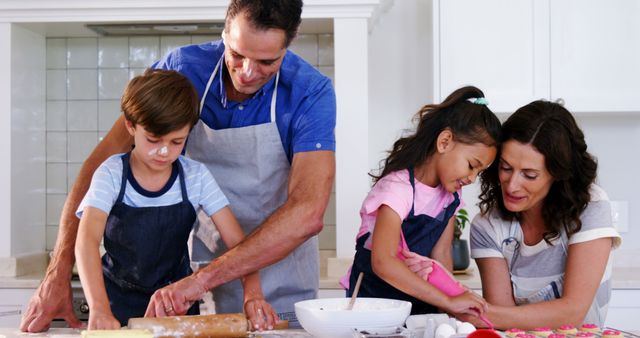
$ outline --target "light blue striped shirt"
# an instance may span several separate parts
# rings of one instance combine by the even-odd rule
[[[227,199],[210,172],[203,163],[181,156],[178,159],[182,165],[185,176],[185,182],[189,199],[197,212],[201,207],[209,217],[230,203]],[[123,167],[121,158],[122,154],[117,154],[112,156],[100,165],[93,175],[90,187],[76,211],[76,217],[81,218],[84,209],[89,206],[97,208],[109,214],[117,199],[121,187]],[[128,179],[123,201],[126,205],[134,207],[149,207],[173,205],[182,201],[180,179],[176,178],[172,186],[163,194],[159,196],[152,196],[136,190]]]

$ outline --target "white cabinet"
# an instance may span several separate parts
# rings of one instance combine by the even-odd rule
[[[607,326],[629,331],[638,331],[640,327],[638,323],[638,319],[640,315],[640,289],[614,289],[613,288],[605,325]]]
[[[563,99],[572,112],[640,112],[640,101],[637,96],[640,91],[640,33],[640,2],[620,0],[605,1],[591,0],[487,0],[483,1],[465,0],[433,0],[434,34],[434,98],[441,101],[452,91],[464,85],[474,84],[484,91],[494,111],[511,113],[520,106],[541,98],[549,100]]]
[[[22,288],[16,289],[8,289],[2,288],[0,291],[0,327],[10,327],[15,328],[19,327],[22,315],[26,310],[27,305],[35,289],[26,289]]]

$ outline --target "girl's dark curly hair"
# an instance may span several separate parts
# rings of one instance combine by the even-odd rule
[[[419,121],[416,131],[411,135],[401,138],[394,143],[393,148],[380,167],[380,175],[370,174],[375,183],[383,177],[391,172],[417,166],[422,163],[436,151],[436,142],[439,135],[445,129],[450,129],[456,141],[468,144],[480,143],[490,146],[496,146],[500,136],[500,121],[485,104],[477,104],[469,102],[469,98],[484,98],[483,92],[472,85],[458,89],[451,94],[440,104],[424,105],[413,119]]]
[[[580,231],[581,227],[580,215],[590,201],[590,185],[595,181],[597,173],[597,163],[594,157],[588,153],[583,133],[571,113],[559,104],[543,101],[535,101],[520,108],[503,123],[501,144],[510,140],[531,145],[544,156],[546,168],[554,179],[550,189],[543,201],[542,215],[547,229],[544,235],[545,241],[549,242],[559,236],[561,229],[565,229],[568,236]],[[481,179],[480,210],[483,215],[495,208],[504,220],[518,219],[519,215],[505,208],[499,179],[499,161],[495,161],[492,165],[480,175]],[[500,159],[500,150],[496,158]]]

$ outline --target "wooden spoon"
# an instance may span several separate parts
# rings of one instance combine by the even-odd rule
[[[358,276],[356,284],[351,298],[347,306],[346,310],[352,310],[356,300],[363,277],[363,272],[360,272]]]

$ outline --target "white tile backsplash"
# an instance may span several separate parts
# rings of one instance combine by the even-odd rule
[[[98,101],[92,100],[87,100],[85,101],[68,101],[67,122],[67,131],[93,131],[97,130]]]
[[[318,66],[334,66],[334,45],[333,34],[319,34],[318,37]]]
[[[46,163],[59,162],[67,162],[67,132],[47,132],[46,139],[47,140],[46,147]]]
[[[97,69],[68,69],[68,100],[95,100],[98,98],[97,89],[97,76],[98,72]]]
[[[105,37],[98,39],[98,67],[103,68],[129,68],[129,39],[126,37]]]
[[[67,70],[47,70],[46,75],[46,94],[47,100],[67,100]]]
[[[70,69],[79,68],[92,69],[97,67],[97,38],[69,38],[67,41],[67,67]]]
[[[57,226],[51,225],[47,225],[46,228],[46,250],[51,251],[54,249],[55,244],[59,227]]]
[[[312,65],[317,66],[318,64],[318,35],[314,34],[302,34],[297,37],[292,43],[289,48],[293,52],[301,57]]]
[[[67,187],[68,191],[71,191],[71,189],[80,170],[82,164],[80,163],[69,163],[67,169]]]
[[[46,225],[58,225],[63,205],[66,198],[66,194],[47,194],[46,201]]]
[[[47,69],[66,69],[67,65],[67,54],[66,39],[60,38],[53,39],[47,39],[46,44],[46,65]]]
[[[159,51],[160,47],[159,44],[160,40],[159,37],[133,37],[129,39],[129,63],[130,67],[146,68],[151,66],[156,61],[160,58]]]
[[[49,131],[66,131],[67,101],[48,101],[46,107],[46,129]]]
[[[47,161],[46,238],[47,250],[52,250],[57,235],[59,218],[66,195],[72,186],[84,160],[121,114],[120,99],[127,82],[135,76],[143,73],[146,69],[172,49],[184,45],[205,43],[220,39],[219,35],[196,35],[192,36],[69,38],[47,38],[47,109],[46,113],[47,141],[46,155]],[[297,37],[290,48],[333,80],[333,34],[304,34]],[[332,194],[324,220],[325,228],[321,234],[322,249],[335,250],[335,194]]]
[[[182,46],[189,45],[192,43],[191,36],[161,36],[160,39],[160,57],[162,57],[169,53],[172,50]]]
[[[48,163],[46,166],[46,176],[47,194],[67,194],[67,163]]]
[[[89,132],[84,131],[78,132],[70,131],[67,133],[68,141],[68,146],[67,150],[68,158],[68,162],[73,163],[82,163],[87,157],[95,147],[97,143],[97,131]]]
[[[99,100],[105,100],[120,99],[128,81],[128,69],[100,69],[98,72],[98,80]]]
[[[118,118],[122,114],[120,108],[120,100],[100,100],[98,104],[98,131],[106,131],[110,130],[114,123]]]

